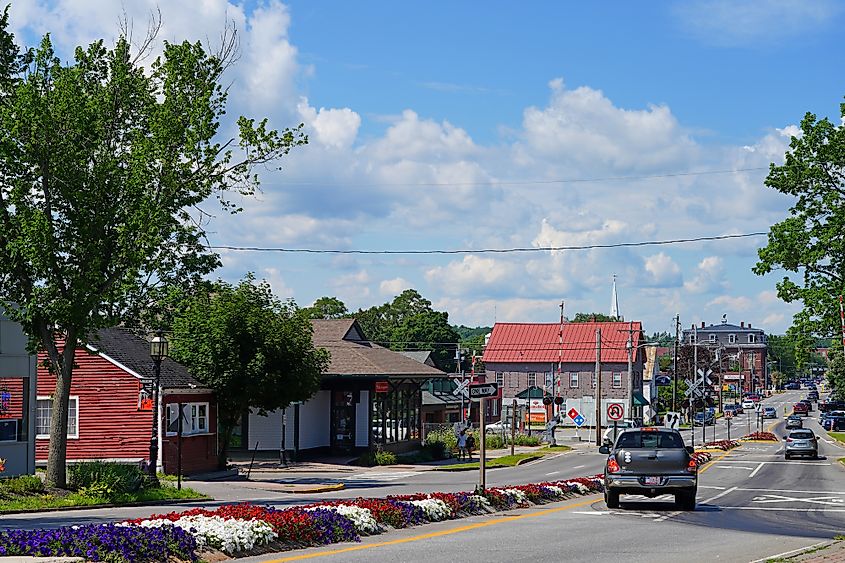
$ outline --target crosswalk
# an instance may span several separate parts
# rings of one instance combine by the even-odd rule
[[[407,478],[423,473],[418,471],[392,471],[388,472],[368,472],[356,474],[346,477],[344,477],[340,480],[361,481],[366,481],[389,482]]]

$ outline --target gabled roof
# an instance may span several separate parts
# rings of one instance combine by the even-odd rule
[[[101,356],[137,377],[151,380],[155,378],[154,363],[150,355],[150,347],[148,341],[126,329],[120,328],[109,328],[97,331],[95,337],[91,339],[88,345],[88,350]],[[186,367],[169,358],[164,358],[161,363],[160,378],[162,389],[196,388],[206,389],[207,387],[191,376]]]
[[[424,351],[401,351],[400,353],[405,356],[419,362],[433,367],[435,365],[433,360],[431,357],[432,352],[423,350]]]
[[[627,362],[627,351],[626,347],[629,329],[633,330],[633,347],[640,345],[642,326],[640,322],[586,322],[582,323],[495,323],[483,356],[483,362],[516,363],[557,362],[562,351],[562,361],[568,363],[586,363],[595,362],[596,329],[601,329],[601,362]],[[559,342],[561,326],[563,327],[562,348]]]
[[[326,349],[331,355],[329,368],[323,376],[337,376],[377,378],[400,377],[421,378],[444,377],[444,372],[366,340],[365,336],[359,324],[353,319],[316,319],[311,321],[314,329],[312,339],[314,346]]]

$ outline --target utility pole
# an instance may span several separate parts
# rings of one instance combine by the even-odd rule
[[[843,352],[845,352],[845,309],[843,305],[843,296],[841,294],[839,298],[840,309],[841,325]]]
[[[628,417],[634,419],[633,382],[633,322],[629,320],[628,338],[626,346],[627,350],[627,374],[628,412]]]
[[[698,363],[697,359],[698,355],[698,347],[697,330],[696,325],[693,325],[693,346],[694,350],[693,373],[693,387],[697,386],[698,380]],[[691,442],[694,449],[695,443],[694,439],[695,435],[694,421],[695,413],[695,400],[694,395],[690,395],[690,413],[693,415],[690,417],[691,433]]]
[[[456,349],[455,357],[456,365],[456,374],[461,374],[460,380],[463,384],[463,376],[461,366],[461,351],[459,345]],[[464,403],[464,394],[462,391],[461,396],[461,415],[462,427],[466,427],[466,421]]]
[[[564,301],[562,300],[560,304],[560,314],[559,337],[559,358],[557,372],[557,380],[555,388],[556,392],[556,397],[560,396],[560,382],[562,375],[562,356],[563,338],[562,338],[564,318]],[[559,416],[561,411],[561,405],[557,405],[557,403],[552,403],[556,406],[553,407],[553,415],[556,408],[557,412],[555,416]]]
[[[673,377],[672,402],[672,412],[677,412],[677,397],[678,375],[677,363],[678,351],[679,327],[680,327],[679,314],[676,314],[675,321],[675,335],[673,361]]]
[[[595,410],[596,446],[602,446],[601,423],[601,339],[601,328],[596,328],[596,348],[595,375],[596,379],[595,402]]]

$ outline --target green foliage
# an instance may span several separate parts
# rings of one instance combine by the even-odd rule
[[[435,430],[429,431],[425,439],[425,445],[440,448],[445,452],[452,452],[457,450],[457,438],[453,430],[444,426]]]
[[[16,477],[4,479],[0,479],[0,496],[33,494],[43,492],[44,488],[42,480],[38,477],[34,475],[25,475]]]
[[[342,318],[348,315],[348,310],[345,304],[335,297],[321,297],[314,302],[311,307],[303,308],[301,311],[306,318],[313,319],[335,319]]]
[[[796,354],[796,344],[794,339],[789,336],[771,335],[767,335],[767,357],[784,376],[787,380],[796,378],[799,373],[798,354]]]
[[[845,229],[845,187],[842,182],[845,175],[845,102],[840,107],[841,122],[837,124],[826,118],[819,120],[814,114],[807,112],[801,123],[801,134],[792,138],[783,166],[772,164],[765,183],[769,187],[794,198],[789,216],[770,228],[767,245],[758,250],[759,260],[752,270],[762,276],[780,269],[799,275],[790,277],[785,275],[777,284],[778,296],[786,302],[800,302],[804,308],[795,316],[795,324],[803,334],[832,335],[839,329],[838,297],[845,292],[845,238],[841,237]]]
[[[77,343],[97,329],[137,320],[166,286],[193,287],[219,265],[219,258],[206,247],[203,214],[197,207],[214,198],[228,213],[240,211],[230,199],[254,194],[259,182],[253,167],[268,164],[308,141],[299,127],[278,132],[267,127],[267,120],[238,119],[237,138],[228,138],[220,122],[225,113],[228,88],[220,80],[235,54],[236,37],[229,37],[227,56],[208,55],[199,43],[164,43],[162,55],[151,62],[133,50],[128,38],[120,35],[111,49],[100,40],[76,49],[72,61],[60,61],[47,34],[37,47],[20,50],[9,32],[8,7],[0,19],[0,126],[0,176],[0,304],[23,326],[32,347],[47,352],[49,368],[56,376],[47,481],[61,487],[65,485],[67,411]],[[67,344],[60,354],[55,341],[58,336]]]
[[[321,374],[328,366],[328,351],[313,348],[311,323],[298,310],[293,302],[279,302],[266,282],[257,283],[251,273],[236,286],[219,281],[206,291],[184,296],[174,314],[171,356],[188,367],[192,375],[215,391],[218,398],[218,419],[220,430],[219,464],[224,467],[232,431],[246,411],[251,408],[261,414],[288,406],[291,402],[307,400],[319,389]]]
[[[577,313],[574,318],[569,321],[575,323],[592,322],[616,322],[618,318],[600,313]]]
[[[374,451],[368,451],[361,454],[356,463],[362,466],[378,466],[393,465],[397,463],[397,457],[395,453],[380,448]]]
[[[70,488],[77,491],[80,495],[93,498],[111,498],[121,494],[133,493],[141,489],[145,481],[145,475],[137,465],[132,465],[98,461],[83,462],[69,466],[68,471],[68,484]]]
[[[838,346],[834,346],[829,349],[828,356],[829,365],[826,374],[826,378],[829,384],[835,391],[837,397],[845,397],[845,357],[842,348]]]

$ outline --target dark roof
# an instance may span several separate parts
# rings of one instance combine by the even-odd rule
[[[723,323],[721,324],[712,324],[703,328],[699,326],[695,330],[699,332],[749,332],[764,333],[765,331],[760,328],[753,328],[748,325],[744,326],[740,326],[728,323]],[[688,334],[693,332],[692,328],[684,329],[684,334]]]
[[[155,379],[154,363],[150,355],[150,347],[148,341],[126,329],[118,328],[100,329],[89,343],[89,350],[106,356],[145,379]],[[161,363],[160,380],[163,389],[208,388],[191,376],[186,367],[169,358],[164,358]]]
[[[331,356],[330,365],[324,376],[342,376],[375,378],[388,377],[438,378],[445,376],[442,371],[366,340],[360,325],[353,319],[316,319],[311,321],[314,329],[312,339],[314,347],[327,349]]]

